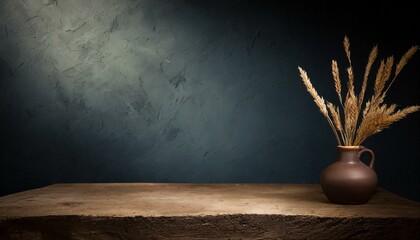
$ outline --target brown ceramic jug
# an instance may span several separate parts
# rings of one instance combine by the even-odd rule
[[[375,158],[373,151],[362,146],[337,146],[338,154],[337,161],[330,165],[322,172],[320,180],[321,186],[324,193],[331,202],[342,204],[363,204],[368,202],[376,190],[378,179],[374,170]],[[360,158],[363,153],[369,153],[371,158],[369,166],[367,165],[360,160]]]

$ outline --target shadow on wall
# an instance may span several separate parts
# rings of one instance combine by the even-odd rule
[[[334,159],[334,138],[323,118],[317,111],[301,83],[296,68],[298,64],[310,66],[321,61],[328,63],[333,55],[341,52],[342,33],[323,28],[286,12],[284,7],[255,1],[94,1],[19,1],[5,0],[0,7],[0,88],[1,140],[0,195],[56,182],[117,182],[135,181],[172,182],[278,182],[317,183],[320,171]],[[319,79],[330,79],[328,64],[306,69]],[[332,98],[331,81],[317,82],[317,87],[327,97]],[[415,159],[419,151],[412,150]]]

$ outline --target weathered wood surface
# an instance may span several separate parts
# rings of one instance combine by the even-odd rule
[[[380,188],[367,205],[339,205],[328,202],[318,185],[260,184],[189,184],[109,183],[107,184],[60,184],[0,197],[0,239],[420,239],[420,203],[408,200]]]

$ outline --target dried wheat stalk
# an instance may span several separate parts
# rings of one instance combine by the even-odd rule
[[[396,76],[400,73],[403,68],[408,62],[416,52],[418,50],[418,46],[413,46],[403,55],[398,64],[396,68],[395,74]]]
[[[381,82],[383,78],[385,70],[385,64],[384,60],[382,60],[378,69],[378,70],[375,81],[374,86],[374,97],[376,97],[380,96],[380,93],[381,85],[384,86],[384,84],[385,83]]]
[[[357,97],[351,92],[349,90],[348,97],[345,102],[344,109],[344,123],[346,135],[346,139],[344,139],[344,144],[347,145],[351,145],[351,143],[354,137],[358,120],[358,111],[359,113],[358,106]]]
[[[350,42],[348,37],[346,36],[345,35],[343,42],[343,44],[347,58],[351,66],[350,46]]]
[[[343,106],[342,98],[341,93],[341,83],[339,75],[339,70],[337,62],[338,61],[332,60],[332,72],[335,85],[335,89],[339,99],[341,105]]]
[[[419,47],[415,46],[409,49],[402,57],[396,66],[393,79],[387,87],[386,86],[391,76],[394,64],[394,58],[391,56],[381,62],[377,72],[373,88],[374,92],[370,99],[366,102],[365,107],[362,112],[362,107],[369,77],[371,69],[378,55],[378,46],[373,47],[369,55],[359,96],[357,96],[354,90],[354,76],[350,52],[350,42],[346,35],[343,42],[344,49],[349,63],[347,70],[348,76],[346,97],[343,105],[341,80],[340,82],[338,63],[334,60],[332,62],[332,73],[336,92],[343,110],[344,121],[342,123],[339,107],[329,102],[325,103],[325,101],[317,92],[313,86],[306,72],[300,67],[298,68],[302,79],[309,93],[310,93],[321,112],[326,118],[336,138],[339,145],[353,145],[357,146],[363,143],[367,138],[376,133],[380,132],[394,123],[404,118],[409,114],[416,112],[420,110],[420,106],[413,106],[405,108],[401,110],[396,110],[397,105],[393,104],[389,106],[383,103],[387,92],[394,81],[403,68],[416,52]],[[360,112],[362,115],[361,120],[358,124]]]
[[[408,114],[413,113],[420,110],[420,106],[411,106],[401,110],[395,112],[396,105],[394,104],[387,108],[386,105],[377,108],[369,114],[363,119],[362,123],[358,129],[356,138],[353,144],[355,145],[359,145],[369,137],[374,134],[380,132],[384,129],[389,127],[393,123],[405,118]]]
[[[417,51],[420,48],[417,46],[413,46],[403,55],[396,67],[395,74],[393,79],[385,91],[385,93],[387,92],[395,80],[398,75],[404,67],[412,57]]]
[[[327,101],[327,106],[331,114],[333,122],[338,132],[340,133],[341,139],[346,139],[345,134],[345,133],[342,126],[340,114],[339,108],[333,105],[332,103],[328,102]]]
[[[352,67],[348,67],[347,69],[348,77],[348,84],[347,82],[348,90],[347,95],[351,94],[354,95],[355,95],[354,88],[354,75]]]
[[[348,76],[348,80],[347,84],[348,90],[347,94],[351,93],[355,94],[354,89],[354,77],[352,65],[351,59],[350,44],[349,40],[347,36],[345,36],[343,43],[343,44],[347,58],[349,63],[349,67],[347,69]]]
[[[386,62],[385,63],[382,59],[381,63],[377,76],[374,87],[374,94],[375,98],[376,98],[380,97],[385,86],[391,75],[393,66],[394,59],[392,56],[387,58]]]
[[[364,100],[364,96],[366,91],[367,83],[368,79],[372,66],[376,59],[378,54],[378,48],[376,45],[371,51],[369,55],[368,62],[366,66],[364,76],[362,85],[361,90],[359,96],[359,101],[358,106],[360,111]]]
[[[326,117],[329,124],[333,131],[339,145],[341,144],[340,138],[339,138],[336,130],[328,114],[327,108],[324,100],[321,96],[320,97],[310,81],[309,77],[307,75],[306,71],[305,71],[300,67],[298,67],[300,74],[305,86],[306,86],[307,90],[313,98],[315,103],[318,107],[322,114]]]

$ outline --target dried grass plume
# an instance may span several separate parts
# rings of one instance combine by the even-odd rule
[[[403,68],[418,50],[419,46],[413,46],[403,55],[398,63],[395,67],[394,75],[389,84],[394,67],[394,57],[391,56],[381,61],[373,85],[373,94],[365,103],[364,109],[362,109],[369,77],[373,65],[378,55],[378,47],[374,46],[369,55],[362,82],[359,94],[355,93],[355,79],[351,60],[350,41],[346,35],[343,42],[344,48],[349,65],[347,69],[348,78],[347,81],[347,91],[344,100],[342,96],[342,87],[337,60],[332,60],[332,72],[335,88],[342,110],[343,118],[341,116],[339,107],[330,102],[326,102],[318,93],[313,86],[305,70],[300,67],[298,67],[302,80],[307,90],[313,98],[315,103],[328,122],[336,138],[338,145],[356,146],[360,145],[369,137],[381,131],[410,114],[420,110],[420,106],[411,106],[397,111],[397,104],[386,105],[384,100],[389,89]]]

